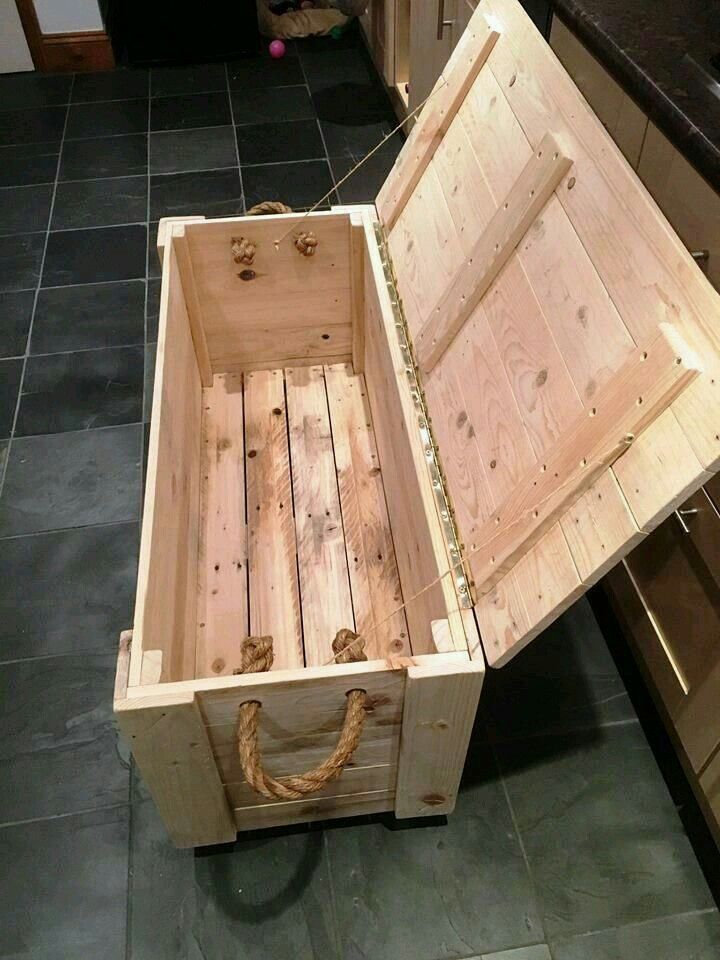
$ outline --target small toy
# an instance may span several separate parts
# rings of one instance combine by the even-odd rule
[[[286,47],[282,40],[276,39],[269,44],[269,53],[272,58],[279,59],[285,55],[286,51]]]
[[[334,26],[330,31],[330,35],[334,40],[338,40],[342,37],[343,29],[339,26]]]

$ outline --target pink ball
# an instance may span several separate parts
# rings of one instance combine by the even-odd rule
[[[269,44],[269,52],[271,57],[275,59],[280,59],[286,54],[286,47],[282,40],[276,39]]]

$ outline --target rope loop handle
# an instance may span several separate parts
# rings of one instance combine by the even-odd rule
[[[314,769],[302,774],[277,780],[264,771],[258,739],[258,723],[261,704],[257,701],[246,701],[240,705],[237,732],[240,765],[247,781],[256,792],[268,799],[296,800],[319,790],[340,776],[359,744],[367,711],[365,690],[353,689],[348,692],[345,718],[338,742],[331,755]],[[262,672],[271,668],[273,660],[272,637],[249,637],[242,644],[242,667],[234,673]],[[332,644],[336,662],[348,663],[367,659],[362,649],[363,640],[352,631],[347,629],[339,631]]]

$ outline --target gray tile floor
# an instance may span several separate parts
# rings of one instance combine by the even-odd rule
[[[159,289],[153,243],[159,216],[187,213],[230,214],[262,198],[306,207],[329,189],[392,124],[392,115],[355,35],[339,41],[299,43],[284,60],[68,77],[0,76],[0,780],[0,957],[29,960],[184,960],[254,958],[412,960],[482,957],[490,960],[710,960],[720,955],[720,920],[679,817],[588,603],[580,602],[504,671],[489,674],[455,814],[448,821],[402,824],[380,818],[247,836],[228,849],[173,850],[113,724],[111,703],[116,637],[130,623],[138,547],[143,450],[150,407]],[[392,142],[338,192],[341,202],[372,200],[399,147]]]

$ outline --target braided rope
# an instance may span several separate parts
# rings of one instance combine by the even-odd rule
[[[284,203],[277,201],[264,201],[256,204],[247,210],[246,216],[286,214],[292,212],[292,208]]]
[[[283,778],[282,783],[263,771],[261,752],[258,741],[258,723],[261,704],[255,700],[242,703],[239,708],[238,725],[238,752],[241,767],[247,781],[256,792],[269,799],[297,800],[308,794],[316,792],[339,776],[351,758],[359,743],[366,714],[366,694],[364,690],[355,689],[348,692],[345,718],[336,747],[328,758],[314,769],[300,775]],[[242,667],[235,673],[251,673],[269,670],[273,662],[272,637],[248,637],[242,644]],[[337,663],[349,663],[368,659],[362,649],[363,640],[351,630],[343,629],[338,632],[332,644]]]

